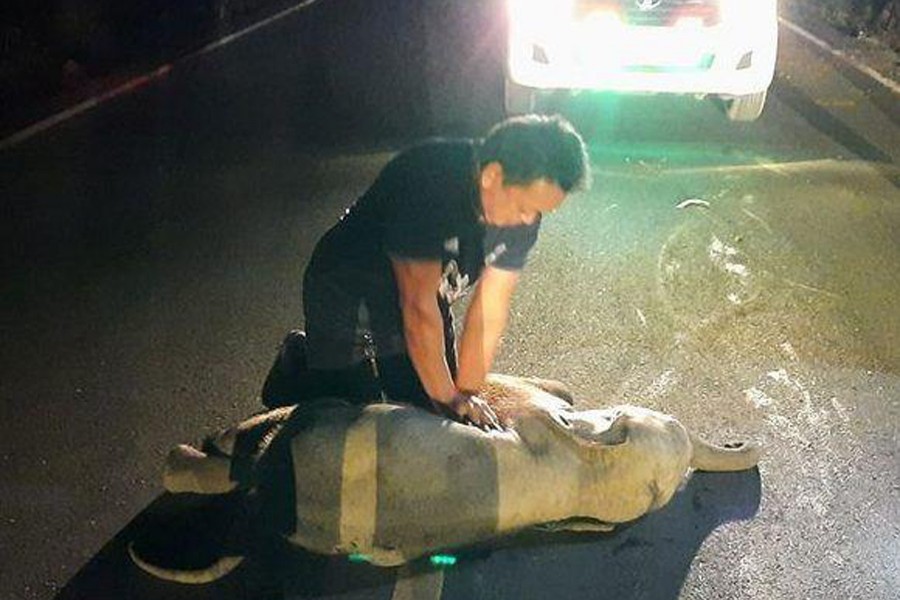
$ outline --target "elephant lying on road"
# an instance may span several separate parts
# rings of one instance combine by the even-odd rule
[[[376,404],[360,407],[337,401],[277,409],[253,417],[206,440],[202,451],[182,444],[171,451],[165,466],[164,487],[171,493],[223,494],[252,492],[264,520],[292,543],[318,553],[363,555],[375,565],[394,566],[438,551],[471,544],[541,524],[560,529],[605,531],[666,505],[692,470],[729,471],[753,468],[759,459],[759,447],[747,444],[728,448],[712,446],[689,433],[677,420],[664,414],[632,406],[582,411],[574,410],[561,383],[492,374],[482,395],[493,407],[507,430],[487,432],[406,405]],[[239,564],[241,557],[226,557],[202,571],[176,571],[154,566],[132,550],[132,557],[142,569],[169,580],[200,583],[217,579]]]

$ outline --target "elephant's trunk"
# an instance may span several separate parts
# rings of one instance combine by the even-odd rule
[[[752,468],[757,465],[761,452],[760,446],[753,443],[742,443],[724,447],[712,445],[693,434],[690,434],[693,450],[691,462],[691,467],[700,471],[738,471]]]

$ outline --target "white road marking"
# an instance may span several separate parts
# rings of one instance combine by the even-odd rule
[[[644,314],[641,310],[640,308],[634,307],[637,314],[639,320],[642,326],[646,327],[647,323],[647,320]]]
[[[37,122],[0,141],[0,151],[14,146],[73,117],[83,113],[111,99],[123,94],[165,75],[173,68],[173,64],[166,64],[148,73],[137,77],[114,89],[97,95],[78,104]],[[779,21],[788,29],[810,41],[815,45],[841,59],[896,93],[900,94],[900,85],[841,51],[837,50],[804,29],[780,16]],[[175,66],[224,46],[276,21],[315,4],[318,0],[305,0],[300,3],[235,33],[226,36],[205,46],[199,50],[176,61]]]
[[[747,266],[737,261],[739,253],[737,249],[722,242],[718,237],[714,235],[708,249],[708,255],[713,264],[724,272],[737,277],[737,281],[745,288],[748,284],[748,279],[750,275],[750,271]],[[726,294],[727,300],[733,304],[738,305],[745,301],[737,291],[732,291]]]
[[[766,372],[757,385],[744,391],[746,399],[762,412],[773,433],[788,443],[791,453],[781,459],[786,463],[795,460],[797,472],[816,479],[818,483],[812,490],[801,492],[795,499],[795,506],[810,510],[819,516],[827,515],[835,498],[833,474],[829,466],[834,453],[831,446],[838,437],[833,434],[828,412],[815,406],[811,392],[798,376],[791,375],[784,367]],[[765,393],[763,389],[777,384],[778,389]],[[833,406],[836,399],[832,399]]]
[[[892,80],[859,61],[850,56],[846,53],[832,47],[827,43],[804,29],[798,25],[780,16],[779,21],[789,30],[806,39],[821,49],[829,53],[857,69],[864,74],[874,79],[895,93],[900,94],[900,84]]]
[[[136,77],[119,86],[91,97],[71,107],[32,124],[0,141],[0,151],[10,148],[89,110],[165,76],[176,66],[231,43],[257,30],[314,4],[320,0],[305,0],[298,4],[211,43],[192,53],[188,54],[171,64],[165,64],[145,74]]]
[[[845,423],[849,423],[849,417],[846,408],[840,403],[836,397],[832,397],[831,400],[831,404],[839,418]]]
[[[771,172],[783,177],[795,176],[799,173],[811,173],[818,172],[841,173],[876,172],[869,161],[857,160],[830,159],[822,159],[780,162],[782,163],[765,162],[761,159],[755,163],[681,168],[673,167],[667,171],[671,174],[685,175],[700,174],[736,174],[751,173],[762,170]],[[594,176],[601,175],[606,178],[631,178],[629,174],[624,171],[593,169]],[[883,169],[890,173],[900,173],[900,168],[892,164],[884,164]]]
[[[746,399],[754,405],[758,409],[773,406],[776,402],[761,390],[755,387],[752,387],[744,391]]]
[[[0,150],[14,146],[36,135],[85,112],[107,101],[134,90],[152,81],[165,77],[171,70],[173,66],[166,64],[147,74],[134,78],[119,86],[88,99],[67,109],[33,124],[0,141]]]
[[[205,46],[188,57],[199,56],[224,46],[253,32],[283,18],[306,8],[320,0],[304,0],[298,4],[288,8],[265,19],[249,26],[242,30],[228,35]]]
[[[344,445],[340,503],[339,548],[348,553],[370,553],[374,547],[377,512],[377,414],[364,414],[347,432]]]

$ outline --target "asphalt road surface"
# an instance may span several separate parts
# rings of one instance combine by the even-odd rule
[[[153,580],[129,564],[124,547],[152,514],[172,509],[158,478],[166,450],[257,411],[259,388],[283,332],[302,323],[298,281],[316,239],[369,184],[393,151],[429,134],[479,134],[500,117],[499,40],[490,5],[478,9],[437,2],[399,11],[400,2],[321,3],[203,56],[178,63],[168,76],[0,153],[0,265],[2,269],[0,374],[0,599],[341,598],[643,598],[652,599],[895,598],[900,585],[900,259],[900,125],[897,97],[788,31],[782,31],[778,72],[764,116],[755,124],[731,125],[715,102],[683,98],[586,95],[557,103],[590,142],[595,185],[547,219],[518,293],[497,371],[559,378],[570,384],[583,407],[632,402],[671,413],[713,442],[751,436],[768,447],[758,473],[696,476],[667,508],[611,535],[556,536],[530,533],[462,553],[458,564],[442,571],[415,565],[397,581],[397,572],[271,548],[214,587],[184,587]],[[706,200],[710,206],[676,207],[688,199]]]

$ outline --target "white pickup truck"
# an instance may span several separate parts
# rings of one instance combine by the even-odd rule
[[[673,93],[720,97],[725,101],[728,117],[734,121],[754,121],[762,114],[768,88],[774,76],[778,34],[776,0],[507,0],[509,38],[506,66],[505,104],[508,115],[534,111],[537,97],[548,91],[598,90],[643,93]]]

